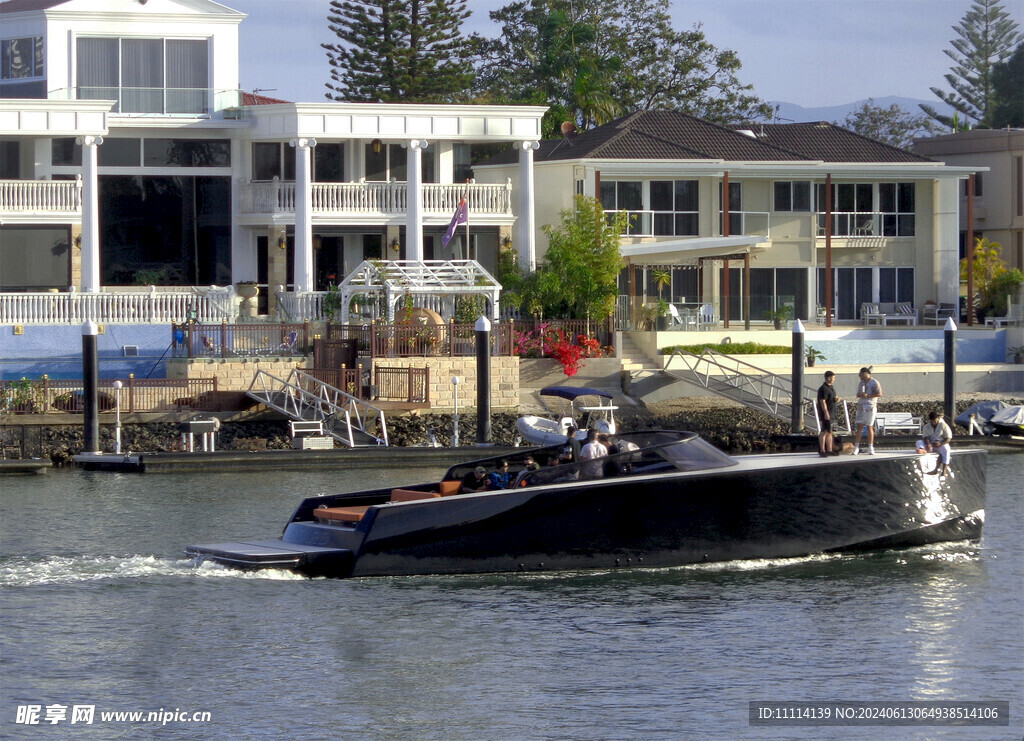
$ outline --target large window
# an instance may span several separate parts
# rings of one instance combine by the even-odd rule
[[[911,182],[899,183],[843,183],[833,184],[832,199],[832,235],[853,237],[870,236],[909,237],[915,235],[915,184]],[[816,186],[816,205],[819,237],[825,234],[826,189],[823,183]]]
[[[650,206],[653,213],[653,233],[658,236],[690,236],[697,235],[699,230],[699,185],[697,180],[678,180],[674,181],[650,181]]]
[[[44,77],[43,37],[39,36],[8,39],[0,40],[0,80],[21,80]]]
[[[629,180],[602,180],[600,197],[603,208],[611,221],[614,212],[625,211],[628,219],[625,235],[691,236],[699,233],[699,185],[697,180],[653,180],[648,182]],[[577,192],[581,192],[582,181],[577,181]]]
[[[881,214],[881,231],[884,236],[915,236],[915,188],[914,183],[880,183],[879,188],[879,210]]]
[[[860,304],[877,301],[888,303],[915,303],[914,284],[914,267],[845,267],[833,269],[833,306],[836,311],[836,318],[840,320],[860,320]],[[822,307],[826,305],[826,269],[817,268],[817,298],[818,306]]]
[[[97,150],[98,165],[105,167],[217,167],[230,167],[230,142],[226,139],[106,138]],[[81,146],[71,137],[57,137],[51,141],[52,165],[57,166],[81,166],[82,160]]]
[[[774,203],[773,210],[777,212],[807,212],[811,210],[810,181],[775,181],[774,186]]]
[[[77,40],[77,75],[78,95],[79,99],[116,99],[118,103],[114,110],[121,113],[156,114],[204,114],[208,112],[209,51],[206,39],[94,38],[83,37]]]

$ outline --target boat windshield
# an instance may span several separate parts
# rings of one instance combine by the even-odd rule
[[[514,486],[534,486],[583,480],[590,478],[706,470],[736,465],[736,461],[699,437],[696,433],[668,431],[646,431],[609,436],[610,454],[600,460],[600,474],[596,466],[567,461],[562,455],[562,446],[529,449],[508,458]],[[445,477],[449,480],[461,478],[476,465],[483,465],[487,471],[492,470],[492,459],[459,465],[449,470]],[[522,465],[521,461],[526,454],[535,459],[537,467],[532,470]]]

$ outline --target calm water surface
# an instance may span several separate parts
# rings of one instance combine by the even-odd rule
[[[300,497],[348,488],[410,483],[441,472],[436,470],[180,475],[117,475],[69,471],[0,481],[0,738],[397,739],[471,741],[490,739],[1021,739],[1024,726],[1024,574],[1022,490],[1024,455],[990,454],[988,508],[983,541],[871,554],[630,571],[326,580],[311,580],[283,572],[244,574],[211,565],[196,567],[181,555],[184,544],[278,534]],[[1010,728],[758,728],[747,725],[749,700],[1010,700]],[[17,706],[96,705],[94,724],[18,725]],[[210,723],[100,722],[100,711],[209,711]]]

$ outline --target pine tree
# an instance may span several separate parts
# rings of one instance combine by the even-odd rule
[[[959,37],[951,41],[953,50],[943,50],[955,63],[950,72],[944,76],[953,92],[947,92],[935,87],[930,90],[941,100],[954,109],[954,116],[942,115],[931,106],[921,104],[921,109],[931,118],[946,126],[955,129],[986,121],[993,102],[992,67],[1008,58],[1021,38],[1017,24],[1003,7],[1000,0],[974,0],[970,9],[953,29]]]
[[[333,83],[326,83],[328,99],[354,102],[452,102],[466,99],[473,77],[470,43],[461,33],[461,25],[470,14],[464,0],[330,0],[329,29],[338,36],[340,42],[320,45],[326,50]]]
[[[995,100],[986,122],[991,128],[1024,127],[1024,43],[1020,43],[1014,52],[1005,62],[992,66],[992,81]]]

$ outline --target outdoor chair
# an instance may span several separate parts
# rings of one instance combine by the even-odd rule
[[[998,329],[1001,325],[1017,325],[1021,323],[1022,317],[1022,311],[1024,311],[1024,305],[1020,304],[1013,304],[1008,301],[1007,312],[1004,316],[998,316],[986,317],[985,322],[985,326],[991,326]]]
[[[697,319],[698,329],[701,330],[713,327],[716,323],[714,309],[713,305],[709,303],[705,303],[700,308]]]
[[[288,334],[282,341],[281,345],[279,347],[279,352],[284,354],[295,355],[295,347],[297,339],[297,331],[292,330]]]
[[[952,303],[941,303],[937,305],[926,305],[924,311],[922,318],[922,323],[944,324],[947,318],[951,318],[956,319],[956,306]]]
[[[684,329],[689,329],[696,326],[696,319],[691,313],[689,309],[683,309],[682,312],[673,304],[669,303],[669,309],[672,325],[682,325]]]

